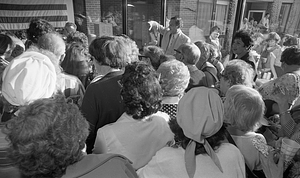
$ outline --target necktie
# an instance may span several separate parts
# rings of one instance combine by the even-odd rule
[[[173,35],[171,33],[169,37],[169,42],[167,48],[168,49],[172,44],[173,39]]]

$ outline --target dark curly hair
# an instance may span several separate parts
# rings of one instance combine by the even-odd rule
[[[174,134],[175,145],[172,147],[176,147],[180,146],[185,149],[186,149],[187,146],[191,139],[185,136],[183,131],[181,127],[178,124],[176,119],[170,119],[169,124],[170,128]],[[209,143],[214,150],[217,150],[223,142],[225,139],[227,134],[226,129],[224,124],[217,133],[210,137],[206,138]],[[196,155],[203,154],[207,154],[203,144],[199,143],[196,142],[195,156]]]
[[[290,47],[286,49],[282,52],[281,60],[279,61],[286,63],[288,65],[300,65],[300,48],[298,48],[294,46],[292,47]]]
[[[83,33],[78,31],[74,31],[76,32],[73,32],[69,34],[68,35],[66,41],[66,43],[70,45],[71,44],[75,42],[79,42],[83,44],[86,49],[88,49],[88,37]]]
[[[45,34],[50,32],[54,32],[55,30],[53,26],[47,21],[43,19],[34,19],[30,22],[29,27],[26,32],[27,32],[27,39],[31,41],[32,43],[36,44],[38,42],[38,38]]]
[[[130,60],[130,55],[132,51],[131,50],[128,44],[125,44],[125,42],[122,38],[124,37],[108,36],[102,36],[99,38],[95,38],[97,39],[93,40],[89,47],[89,52],[94,58],[98,62],[102,65],[106,65],[111,67],[112,68],[120,69],[124,67]]]
[[[234,39],[241,39],[244,44],[244,46],[248,48],[249,47],[253,46],[253,41],[251,37],[250,33],[246,32],[248,31],[242,30],[240,30],[236,32],[233,38]]]
[[[9,156],[17,165],[24,176],[32,178],[59,177],[65,174],[66,168],[82,159],[83,155],[82,149],[85,147],[85,141],[88,135],[88,130],[89,126],[87,122],[76,105],[66,102],[63,95],[59,95],[52,98],[37,100],[30,104],[20,109],[18,116],[8,121],[4,130],[10,143]]]
[[[125,106],[125,110],[127,114],[132,115],[134,119],[141,119],[152,114],[157,112],[161,106],[162,95],[163,95],[161,87],[157,78],[157,75],[154,69],[151,65],[144,61],[140,61],[132,63],[125,67],[125,71],[120,82],[122,86],[121,95],[123,99]]]

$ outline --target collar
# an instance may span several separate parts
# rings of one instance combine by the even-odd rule
[[[111,78],[109,77],[113,77],[121,75],[124,73],[124,70],[121,70],[117,71],[112,71],[108,73],[104,76],[105,78],[107,77]]]
[[[168,97],[163,97],[162,102],[162,104],[178,104],[180,99],[180,97],[178,96],[166,96]]]
[[[187,66],[189,71],[192,72],[199,70],[195,65],[188,65],[190,64],[186,65]]]

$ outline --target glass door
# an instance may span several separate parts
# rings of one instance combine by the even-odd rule
[[[148,28],[148,24],[147,22],[151,20],[158,21],[156,22],[161,23],[161,11],[162,5],[161,1],[165,1],[163,0],[127,0],[127,34],[130,38],[134,40],[140,49],[142,49],[144,45],[152,44],[150,43],[153,39],[153,35],[150,35]]]
[[[99,25],[99,34],[97,34],[98,36],[107,35],[118,35],[123,34],[123,26],[122,7],[122,0],[101,0],[101,21]]]

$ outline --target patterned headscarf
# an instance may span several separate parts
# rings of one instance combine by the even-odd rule
[[[198,87],[191,90],[183,96],[183,98],[179,101],[177,115],[177,121],[179,125],[183,130],[185,136],[191,139],[185,151],[185,162],[187,171],[190,178],[193,178],[195,173],[196,167],[196,158],[195,154],[196,142],[203,144],[205,149],[208,154],[219,168],[222,173],[223,171],[220,162],[212,147],[210,145],[206,139],[219,131],[223,124],[223,116],[224,110],[222,101],[218,94],[212,89],[204,87]]]

